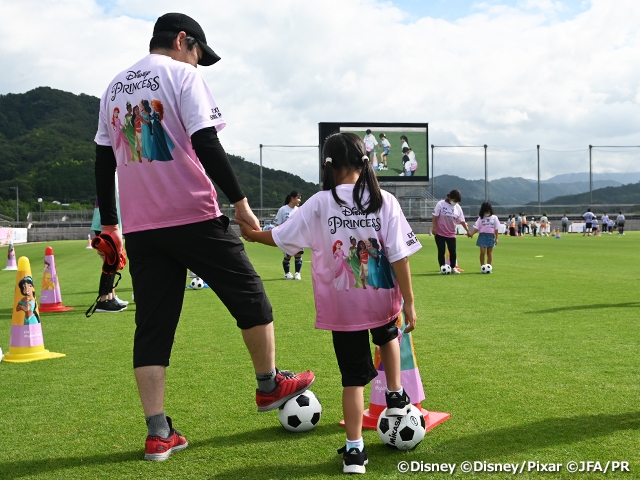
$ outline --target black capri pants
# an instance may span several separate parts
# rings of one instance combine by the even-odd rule
[[[243,243],[234,232],[229,229],[229,218],[222,216],[214,219],[198,223],[131,233],[125,235],[129,267],[136,299],[136,329],[134,339],[133,360],[134,368],[155,365],[168,366],[175,335],[183,303],[187,268],[202,278],[217,295],[235,319],[239,328],[246,329],[273,322],[272,308],[264,290],[263,283],[255,271],[245,251]]]
[[[342,377],[342,387],[357,386],[365,386],[378,375],[373,362],[369,340],[369,329],[359,331],[332,331],[334,349]],[[370,330],[373,344],[381,346],[398,337],[398,329],[396,325],[397,318],[384,325]]]
[[[435,235],[435,241],[437,246],[438,254],[438,258],[439,266],[445,265],[445,244],[447,249],[448,248],[450,256],[450,264],[451,268],[455,268],[457,259],[456,244],[456,238],[444,237],[439,235]]]

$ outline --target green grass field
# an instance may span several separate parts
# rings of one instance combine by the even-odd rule
[[[383,447],[374,431],[364,432],[369,458],[368,478],[449,478],[449,474],[398,473],[398,462],[457,463],[456,478],[511,478],[511,474],[460,473],[462,461],[563,463],[560,474],[525,472],[516,478],[601,478],[603,474],[568,474],[564,466],[573,461],[629,461],[631,473],[607,473],[607,478],[640,478],[640,374],[638,369],[640,250],[640,234],[632,231],[625,236],[542,238],[503,238],[495,251],[493,275],[480,275],[476,241],[458,237],[459,263],[465,274],[439,276],[433,237],[419,236],[424,248],[411,258],[419,324],[413,336],[426,396],[424,408],[452,413],[448,421],[432,430],[413,452],[397,452]],[[280,426],[275,412],[257,413],[254,401],[255,382],[250,360],[232,318],[209,290],[185,291],[185,303],[168,374],[166,410],[189,440],[189,448],[160,463],[142,461],[146,430],[131,367],[135,304],[123,313],[83,316],[96,295],[101,260],[80,241],[52,242],[65,305],[76,306],[73,312],[41,315],[46,349],[67,354],[65,358],[21,364],[0,363],[0,408],[2,423],[0,470],[1,479],[137,478],[312,479],[342,476],[341,457],[335,452],[344,442],[344,430],[337,424],[341,417],[341,387],[329,332],[314,330],[314,310],[308,252],[301,282],[282,280],[281,253],[274,248],[251,244],[246,248],[264,282],[276,313],[277,363],[288,370],[314,369],[317,379],[313,389],[325,409],[319,427],[305,434],[290,434]],[[0,346],[8,352],[15,272],[0,272]],[[39,296],[45,244],[16,245],[17,255],[29,257]],[[131,281],[125,272],[118,295],[131,300]],[[6,258],[6,247],[0,250],[0,258]]]

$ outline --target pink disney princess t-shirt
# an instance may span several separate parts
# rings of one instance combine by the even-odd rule
[[[200,222],[221,216],[216,191],[195,153],[191,143],[191,135],[204,128],[215,127],[219,132],[226,124],[202,75],[192,65],[174,60],[164,55],[150,54],[133,66],[117,75],[101,98],[98,130],[94,141],[99,145],[112,147],[116,157],[123,233],[128,233]]]
[[[316,328],[335,331],[356,331],[374,328],[386,324],[399,314],[402,303],[402,296],[391,264],[416,252],[422,247],[405,218],[396,198],[382,190],[383,205],[380,211],[365,216],[355,205],[352,198],[354,185],[339,185],[336,189],[338,196],[347,203],[341,207],[334,199],[330,191],[323,191],[314,195],[283,224],[272,230],[273,239],[279,248],[292,256],[303,248],[312,248],[312,279],[316,309]]]

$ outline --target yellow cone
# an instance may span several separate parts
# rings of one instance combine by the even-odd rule
[[[51,352],[44,348],[44,342],[33,281],[31,274],[30,263],[28,257],[19,257],[14,298],[12,308],[12,318],[10,344],[9,352],[2,359],[7,362],[20,363],[62,357],[66,354]]]

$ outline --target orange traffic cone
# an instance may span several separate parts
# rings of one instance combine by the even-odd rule
[[[44,269],[42,284],[42,291],[40,299],[40,311],[44,313],[69,311],[74,309],[74,307],[65,307],[62,303],[60,288],[57,276],[53,250],[49,245],[45,250]]]
[[[92,241],[91,236],[92,235],[88,234],[88,243],[86,247],[86,249],[93,249],[92,245]]]
[[[7,257],[7,261],[6,268],[3,270],[17,270],[16,259],[15,254],[15,250],[13,245],[13,241],[11,241],[9,245]]]
[[[37,302],[31,271],[29,259],[21,256],[18,261],[18,266],[12,314],[12,320],[9,352],[5,354],[3,360],[7,362],[19,363],[63,357],[66,355],[45,350]]]
[[[424,391],[416,360],[413,341],[410,333],[404,333],[405,327],[404,314],[401,310],[396,323],[399,330],[398,340],[400,344],[401,370],[401,381],[404,389],[410,397],[412,402],[423,414],[425,421],[425,427],[427,432],[450,418],[450,413],[428,411],[421,407],[421,403],[425,398]],[[385,395],[387,384],[383,365],[381,359],[379,347],[376,346],[374,362],[378,374],[372,383],[369,408],[364,411],[362,427],[366,429],[376,429],[379,416],[386,407],[386,400]],[[344,426],[344,419],[339,423]]]

